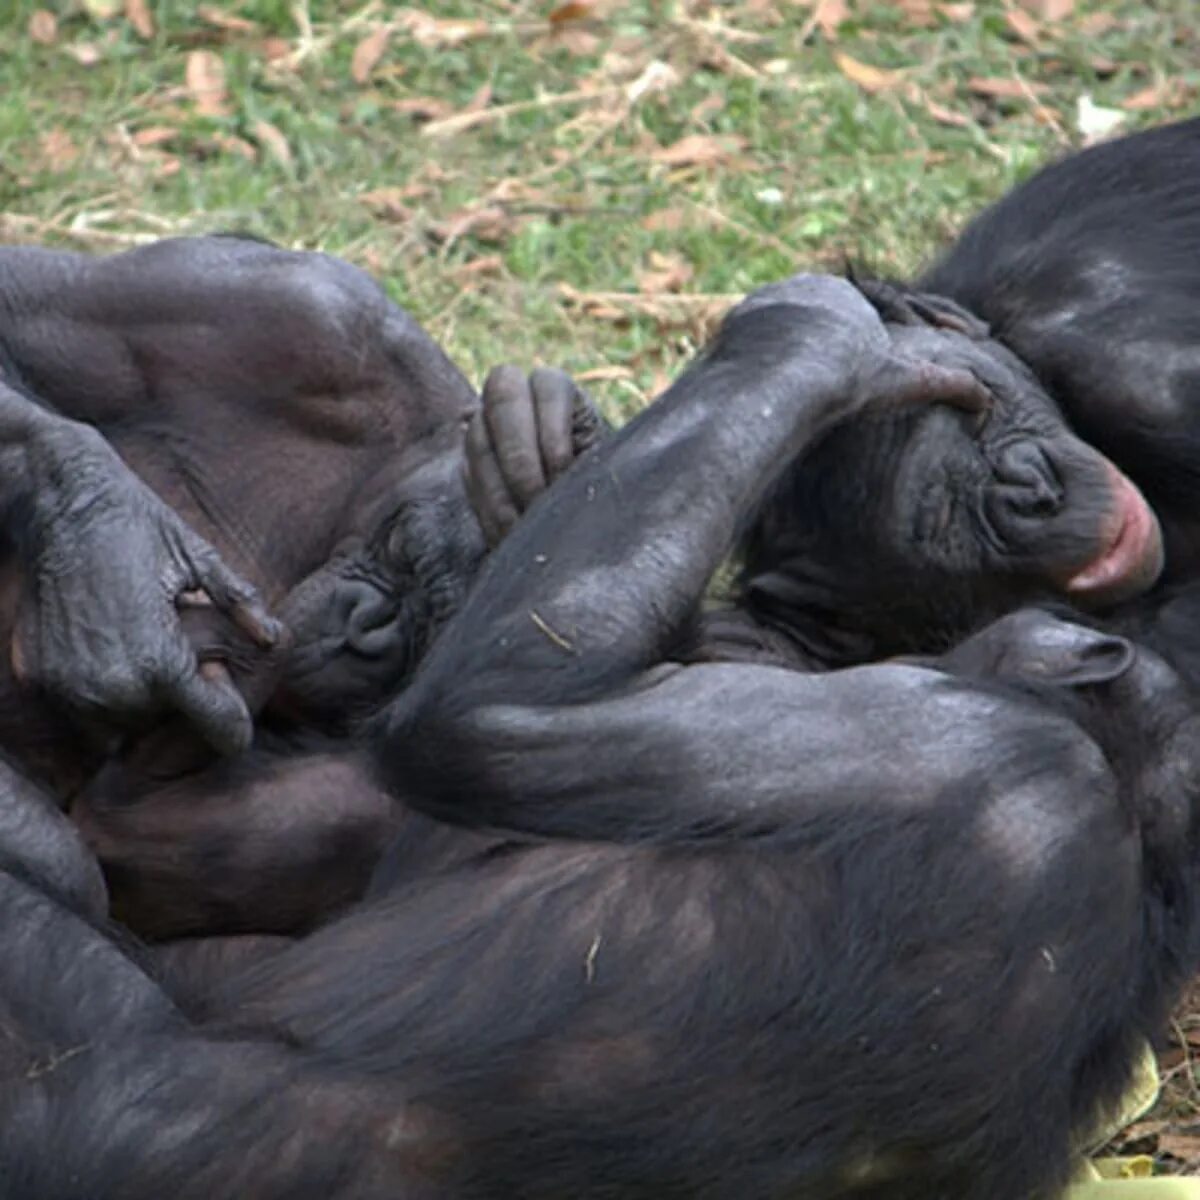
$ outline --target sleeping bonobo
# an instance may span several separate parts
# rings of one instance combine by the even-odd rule
[[[571,470],[488,560],[477,586],[378,729],[382,769],[421,809],[507,835],[507,847],[397,888],[242,974],[212,1004],[211,1024],[186,1023],[101,933],[39,890],[37,866],[1,875],[0,986],[21,1038],[0,1048],[20,1087],[0,1088],[0,1169],[14,1197],[146,1200],[163,1195],[473,1200],[643,1197],[647,1200],[930,1200],[1042,1200],[1063,1180],[1076,1134],[1124,1085],[1135,1050],[1195,958],[1198,726],[1194,701],[1163,659],[1120,638],[1027,609],[987,629],[933,667],[888,663],[818,675],[742,662],[681,665],[670,660],[711,576],[770,479],[840,421],[872,408],[944,403],[950,419],[974,422],[987,398],[973,377],[900,355],[874,310],[846,282],[802,277],[762,293],[730,316],[708,354],[658,402]]]
[[[1135,486],[1105,457],[1074,433],[1033,373],[979,324],[941,298],[900,293],[875,283],[863,289],[889,324],[897,350],[970,371],[990,389],[993,407],[974,422],[942,409],[846,422],[783,473],[748,522],[743,542],[742,605],[765,624],[784,631],[797,648],[824,665],[873,660],[896,652],[934,650],[1023,603],[1059,595],[1085,608],[1107,607],[1149,589],[1162,569],[1163,554],[1158,522]]]
[[[0,249],[0,400],[35,424],[8,514],[0,570],[0,744],[25,771],[67,798],[105,863],[119,912],[144,934],[201,928],[291,928],[359,890],[400,815],[342,745],[335,752],[313,731],[337,733],[400,687],[435,632],[460,601],[486,547],[462,481],[463,426],[478,398],[440,349],[363,273],[335,259],[229,237],[170,240],[108,259],[15,247]],[[580,394],[562,373],[538,372],[542,440],[559,468],[574,455],[585,408]],[[214,756],[206,740],[230,749],[248,739],[250,713],[259,717],[254,751],[200,771]],[[287,645],[263,646],[277,637],[258,595],[283,619]],[[114,755],[113,726],[138,735]],[[100,733],[90,750],[80,733]]]

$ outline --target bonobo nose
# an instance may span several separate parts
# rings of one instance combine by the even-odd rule
[[[1007,447],[1001,454],[996,467],[997,480],[1005,486],[1004,501],[1021,516],[1043,518],[1052,517],[1063,507],[1065,491],[1053,463],[1041,447],[1030,441]]]

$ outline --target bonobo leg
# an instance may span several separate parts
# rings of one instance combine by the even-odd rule
[[[404,431],[414,439],[473,410],[475,397],[465,379],[410,316],[388,301],[378,284],[352,265],[322,254],[291,251],[253,239],[212,236],[168,239],[106,258],[31,247],[0,247],[0,368],[66,416],[97,425],[194,405],[198,397],[250,404],[282,400],[308,418],[312,432],[335,433],[354,417],[323,401],[338,399],[341,408],[397,383],[405,390]]]
[[[379,788],[364,762],[349,748],[302,753],[258,748],[233,763],[218,762],[197,773],[165,778],[144,777],[131,765],[116,760],[107,765],[75,801],[70,814],[103,867],[112,899],[112,914],[141,937],[157,939],[205,933],[298,933],[363,895],[381,853],[402,830],[403,809]]]

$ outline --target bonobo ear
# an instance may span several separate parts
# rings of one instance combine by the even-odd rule
[[[971,675],[1034,681],[1074,687],[1091,686],[1112,682],[1127,672],[1135,661],[1136,650],[1127,639],[1056,617],[1040,609],[1026,609],[1001,618],[968,639],[944,658],[943,662],[957,672]]]
[[[858,279],[850,272],[848,276],[857,288],[872,304],[885,322],[908,325],[923,324],[960,333],[973,340],[983,340],[989,337],[990,331],[986,323],[953,300],[933,293],[916,292],[881,280]]]
[[[1058,645],[1048,649],[1039,657],[1038,666],[1042,678],[1064,686],[1092,686],[1111,682],[1126,673],[1134,663],[1135,649],[1126,639],[1077,626],[1072,626],[1081,636],[1069,645]]]

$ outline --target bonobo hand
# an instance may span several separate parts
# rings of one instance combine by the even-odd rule
[[[230,754],[249,745],[253,728],[246,704],[221,669],[202,668],[182,631],[176,604],[182,593],[199,590],[264,648],[277,642],[281,627],[266,613],[253,588],[227,569],[211,546],[192,531],[132,473],[97,432],[73,422],[58,421],[30,436],[24,447],[28,466],[28,518],[20,533],[26,581],[12,646],[14,673],[43,687],[94,724],[126,724],[177,709],[217,750]]]
[[[740,341],[755,338],[755,325],[767,326],[763,318],[772,309],[771,334],[787,333],[786,345],[763,345],[763,355],[777,356],[783,369],[801,372],[809,390],[816,384],[840,417],[849,417],[867,408],[945,403],[978,414],[990,405],[990,394],[971,372],[912,358],[898,350],[877,310],[852,283],[838,277],[801,274],[756,290],[732,310],[723,323],[717,342],[732,335]],[[793,320],[786,310],[795,309]]]
[[[578,457],[607,433],[607,426],[585,393],[562,371],[541,366],[528,375],[514,366],[499,366],[490,372],[483,388],[481,409],[471,419],[467,435],[465,466],[468,496],[490,545],[498,544],[536,497]]]

